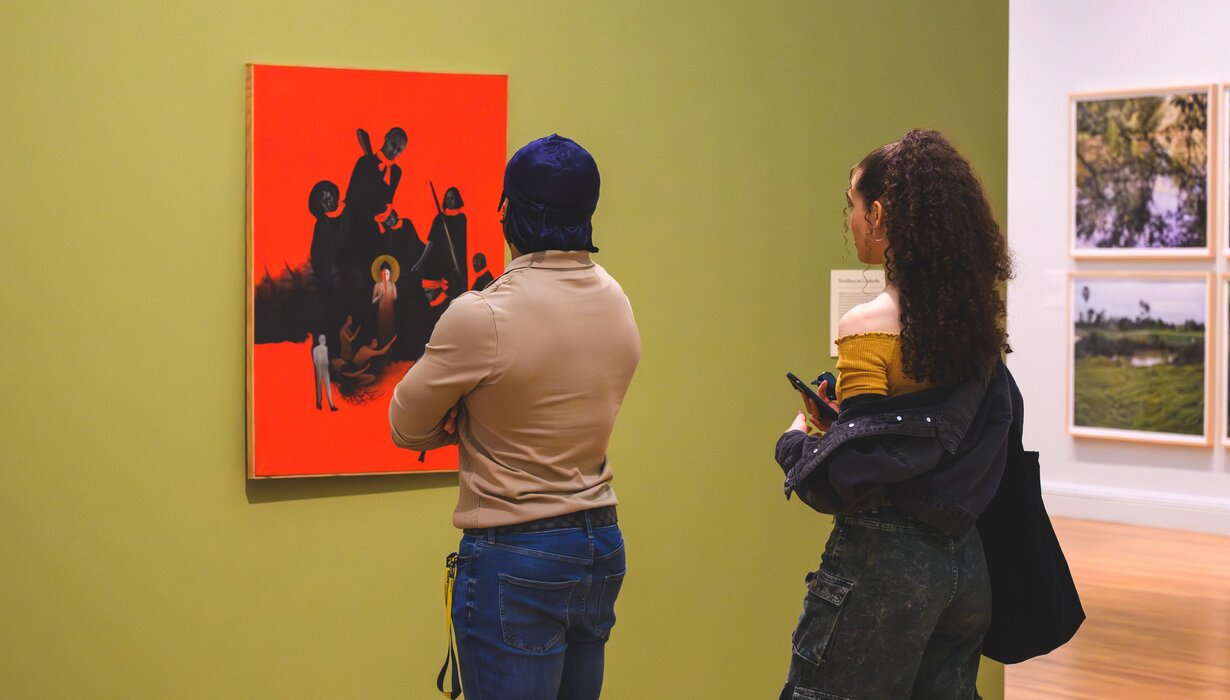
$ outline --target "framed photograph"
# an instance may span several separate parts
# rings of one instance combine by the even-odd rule
[[[497,209],[506,154],[507,76],[443,74],[252,65],[248,67],[247,339],[248,477],[259,478],[445,471],[457,470],[456,447],[418,453],[396,448],[389,437],[388,408],[392,388],[421,355],[437,321],[457,295],[481,287],[503,271],[504,245]]]
[[[1218,111],[1214,145],[1217,169],[1215,197],[1220,245],[1223,256],[1230,256],[1230,202],[1230,147],[1230,110],[1226,107],[1230,101],[1230,84],[1225,84],[1218,87],[1217,101]]]
[[[1128,257],[1133,258],[1212,258],[1216,226],[1215,159],[1213,130],[1218,128],[1216,90],[1211,86],[1079,95],[1070,97],[1069,194],[1070,254],[1076,258]]]
[[[1200,272],[1074,272],[1069,275],[1069,297],[1068,428],[1072,436],[1184,445],[1207,446],[1211,444],[1211,388],[1214,369],[1210,325],[1214,303],[1213,274]]]
[[[1230,370],[1230,337],[1226,334],[1230,333],[1230,274],[1222,274],[1218,280],[1218,316],[1220,323],[1217,335],[1218,342],[1216,348],[1220,395],[1218,402],[1220,417],[1221,439],[1223,446],[1230,447],[1230,404]]]

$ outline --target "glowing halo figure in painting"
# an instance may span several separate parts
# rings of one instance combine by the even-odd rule
[[[400,274],[400,265],[394,257],[387,255],[383,255],[376,258],[372,265],[373,278],[376,283],[373,288],[372,303],[377,306],[377,322],[378,338],[382,344],[386,343],[395,336],[394,302],[397,298],[396,282]]]

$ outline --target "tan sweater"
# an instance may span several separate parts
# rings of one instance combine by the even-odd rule
[[[391,436],[397,445],[420,451],[458,443],[460,458],[460,493],[452,524],[459,528],[508,525],[616,504],[606,452],[617,414],[639,359],[640,339],[629,302],[617,282],[583,252],[548,251],[521,256],[510,263],[505,273],[480,292],[468,292],[454,299],[437,324],[423,355],[396,387],[390,407]],[[461,402],[456,433],[445,433],[442,425],[449,408]]]

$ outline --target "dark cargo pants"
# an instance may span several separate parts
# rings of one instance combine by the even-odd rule
[[[819,570],[808,575],[803,611],[793,636],[793,654],[782,700],[931,698],[949,700],[979,698],[975,686],[982,640],[990,621],[991,595],[985,560],[977,528],[957,537],[945,534],[890,506],[838,518],[828,541]]]

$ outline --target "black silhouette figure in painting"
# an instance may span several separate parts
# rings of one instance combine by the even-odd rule
[[[494,277],[487,267],[487,259],[483,253],[475,253],[472,262],[473,269],[476,276],[475,280],[472,286],[472,290],[476,291],[480,291],[486,288],[494,279]]]
[[[373,258],[382,253],[380,219],[386,218],[402,174],[401,167],[394,162],[405,149],[407,142],[406,132],[398,126],[389,130],[379,151],[373,152],[366,132],[360,129],[358,133],[360,145],[364,152],[357,160],[351,174],[345,197],[346,207],[342,217],[342,251],[343,263],[353,275],[365,274],[367,266]]]
[[[419,237],[413,223],[410,219],[401,217],[395,209],[391,209],[380,225],[381,234],[384,242],[383,250],[395,258],[403,273],[411,268],[418,261],[426,247]]]
[[[334,182],[323,180],[314,185],[310,191],[308,206],[310,212],[316,220],[313,231],[309,255],[313,274],[319,288],[326,290],[332,289],[336,281],[337,274],[336,263],[338,250],[340,218],[336,216],[329,216],[339,208],[339,188]]]
[[[457,188],[451,187],[446,191],[442,205],[437,199],[437,215],[432,223],[425,249],[412,270],[422,276],[422,287],[430,305],[442,313],[448,301],[468,289],[466,266],[466,217],[460,192]]]

